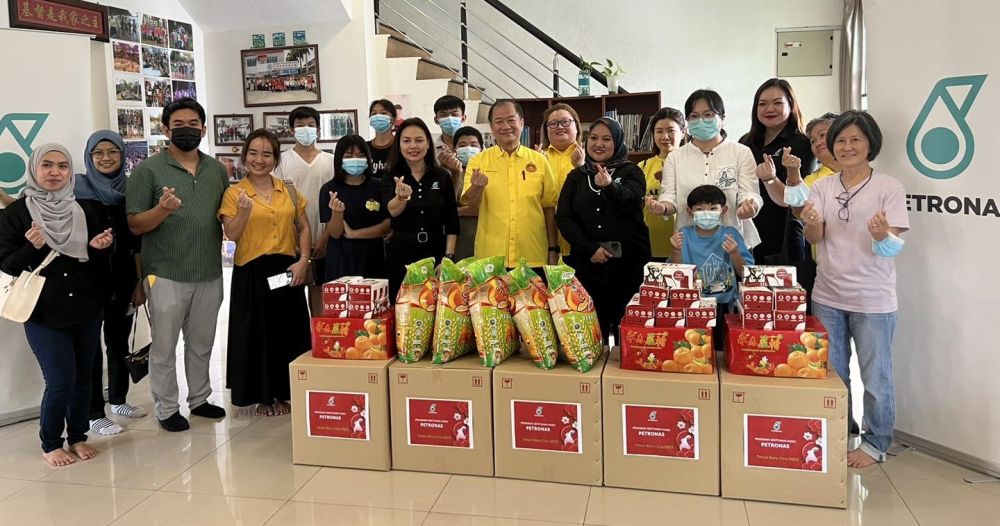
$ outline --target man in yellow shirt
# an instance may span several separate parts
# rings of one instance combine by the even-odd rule
[[[521,257],[526,258],[529,266],[534,267],[557,263],[560,253],[555,215],[559,192],[550,166],[544,155],[519,143],[524,126],[523,112],[519,104],[510,100],[500,100],[489,111],[490,126],[497,144],[472,158],[467,167],[460,204],[474,206],[478,203],[479,215],[475,246],[475,258],[504,255],[508,268],[513,268]]]

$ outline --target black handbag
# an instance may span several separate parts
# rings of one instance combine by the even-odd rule
[[[142,379],[148,375],[149,369],[149,354],[152,343],[150,333],[149,342],[136,349],[137,330],[139,326],[139,311],[137,310],[133,318],[133,325],[129,340],[130,349],[128,354],[125,359],[128,371],[133,383],[138,384]],[[150,326],[148,308],[144,305],[142,309],[145,313],[147,327]]]
[[[774,266],[795,266],[799,262],[792,261],[789,255],[788,244],[790,235],[792,216],[791,210],[786,210],[786,215],[784,223],[784,229],[780,253],[777,254],[765,255],[763,259],[763,264]]]

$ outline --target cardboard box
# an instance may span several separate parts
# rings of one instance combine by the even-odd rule
[[[364,279],[348,283],[348,300],[354,302],[377,302],[384,301],[388,302],[388,280],[384,279]]]
[[[685,309],[682,307],[675,307],[657,306],[654,309],[656,327],[686,327]]]
[[[639,291],[639,305],[654,307],[664,301],[668,300],[670,291],[665,287],[661,286],[641,285]]]
[[[781,331],[789,330],[796,331],[804,331],[806,324],[806,311],[789,311],[775,310],[773,317],[773,326],[774,330]]]
[[[297,464],[378,470],[387,471],[390,467],[388,368],[394,359],[362,361],[317,359],[305,353],[289,365],[292,402],[292,432],[293,462]]]
[[[685,314],[687,327],[692,328],[713,328],[717,326],[717,307],[709,307],[707,308],[700,307],[696,308],[687,308]]]
[[[719,467],[719,387],[717,375],[649,374],[619,367],[620,363],[614,353],[602,377],[604,426],[604,485],[648,490],[720,495]]]
[[[828,370],[829,338],[826,330],[817,318],[806,317],[806,331],[788,330],[766,330],[740,326],[736,315],[727,316],[726,359],[730,372],[734,374],[822,379],[833,373]]]
[[[755,330],[773,330],[774,315],[774,311],[762,311],[758,312],[754,311],[745,311],[742,316],[741,322],[740,324],[743,328]]]
[[[392,312],[388,312],[370,319],[351,317],[317,317],[312,319],[312,356],[318,358],[351,359],[370,359],[381,360],[391,358],[396,355],[396,342],[394,328],[394,316]]]
[[[827,379],[811,381],[734,375],[724,368],[721,372],[721,481],[722,497],[843,508],[847,505],[847,389],[833,370]]]
[[[680,264],[662,263],[660,272],[663,285],[671,289],[677,288],[684,289],[695,287],[697,266],[688,264]]]
[[[388,299],[384,299],[377,300],[348,301],[348,311],[352,317],[360,317],[367,316],[376,317],[383,314],[388,311],[389,307]]]
[[[739,288],[741,308],[746,312],[772,312],[775,308],[774,291],[766,287],[746,286],[742,286]]]
[[[493,448],[493,425],[492,370],[482,367],[477,354],[472,353],[438,366],[427,359],[408,364],[396,361],[389,367],[389,380],[393,469],[487,476],[494,475]]]
[[[365,278],[358,276],[344,276],[323,284],[322,289],[323,300],[324,304],[348,300],[348,288],[349,284],[361,281]]]
[[[745,265],[743,284],[748,286],[757,287],[768,287],[772,288],[781,287],[794,287],[797,283],[797,269],[793,266],[779,266]]]
[[[687,308],[693,306],[700,301],[700,292],[698,289],[684,288],[670,288],[669,295],[670,306],[675,307]]]
[[[775,297],[775,310],[786,311],[798,311],[805,312],[807,309],[807,292],[803,289],[799,287],[784,287],[774,289]]]
[[[661,372],[675,372],[701,374],[714,374],[714,357],[711,329],[693,329],[681,327],[644,327],[630,326],[623,323],[619,329],[621,345],[621,367],[628,369]]]
[[[500,477],[600,486],[603,481],[602,457],[603,453],[601,419],[601,375],[608,357],[606,352],[588,373],[581,373],[563,361],[550,371],[539,370],[532,361],[519,357],[512,357],[496,367],[493,373],[495,474]]]

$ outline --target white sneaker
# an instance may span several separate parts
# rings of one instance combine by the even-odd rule
[[[147,414],[146,410],[140,407],[134,406],[127,403],[116,405],[112,404],[111,407],[112,412],[118,415],[130,418],[141,418],[146,416]]]
[[[105,417],[94,420],[90,420],[90,429],[96,433],[106,436],[114,435],[122,433],[125,429],[118,424]]]

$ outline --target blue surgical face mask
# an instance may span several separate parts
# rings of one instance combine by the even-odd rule
[[[876,255],[887,258],[892,258],[900,253],[905,243],[903,239],[891,233],[887,237],[880,241],[872,240],[872,250]]]
[[[784,201],[788,206],[798,208],[804,206],[809,196],[810,189],[803,183],[793,186],[786,186],[784,193]]]
[[[472,146],[464,146],[458,148],[456,152],[457,157],[463,165],[467,165],[470,159],[481,151],[480,147]]]
[[[296,141],[305,146],[310,146],[315,143],[318,137],[318,132],[316,127],[308,126],[300,126],[295,128],[294,132]]]
[[[376,133],[383,133],[389,130],[393,124],[390,116],[382,114],[376,114],[370,116],[369,122],[371,127],[375,130]]]
[[[342,160],[343,170],[348,174],[354,176],[362,175],[368,167],[368,161],[364,158],[346,158]]]
[[[706,211],[693,211],[694,223],[698,228],[706,230],[712,230],[720,226],[721,222],[721,211],[715,210],[710,210]]]
[[[706,141],[713,139],[720,133],[719,117],[714,118],[710,119],[699,118],[698,120],[688,123],[688,131],[691,136],[697,140]]]
[[[461,126],[462,122],[460,117],[450,116],[444,118],[440,118],[438,123],[443,133],[450,136],[453,136]]]

